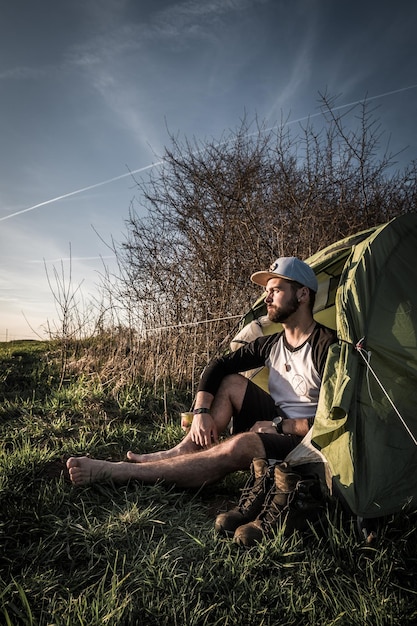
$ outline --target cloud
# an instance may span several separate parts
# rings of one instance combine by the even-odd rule
[[[205,2],[198,0],[187,0],[182,2],[168,3],[163,8],[147,13],[141,9],[140,16],[136,19],[127,24],[124,13],[119,10],[110,13],[112,17],[111,29],[105,28],[94,37],[80,45],[74,46],[66,55],[68,63],[88,69],[96,69],[97,65],[103,62],[107,65],[113,61],[119,59],[131,51],[143,50],[146,59],[147,48],[151,44],[161,45],[165,42],[173,42],[176,47],[184,44],[188,38],[194,40],[210,33],[213,22],[229,13],[238,15],[244,10],[259,5],[269,4],[273,0],[213,0]],[[102,6],[97,4],[96,9],[98,16],[103,14]],[[107,10],[107,20],[110,15]]]
[[[156,19],[167,18],[171,21],[173,20],[178,23],[188,23],[196,18],[203,18],[212,17],[226,14],[239,12],[246,9],[253,8],[257,5],[271,3],[271,0],[208,0],[203,3],[198,0],[186,0],[182,2],[172,3],[167,8],[156,13]]]
[[[291,67],[289,67],[289,75],[287,81],[284,85],[279,85],[279,92],[275,100],[267,113],[267,119],[269,119],[280,111],[287,108],[288,104],[292,102],[297,94],[301,92],[303,85],[307,84],[311,73],[311,52],[314,42],[313,37],[311,36],[304,40],[304,44],[300,49]]]
[[[0,72],[0,80],[24,80],[29,79],[36,80],[47,75],[53,68],[52,66],[46,67],[37,67],[17,66]]]
[[[124,3],[112,0],[107,0],[105,8],[101,2],[91,2],[86,5],[85,12],[90,15],[88,20],[93,26],[90,31],[96,34],[80,43],[74,44],[63,52],[64,64],[33,66],[28,65],[12,67],[0,72],[0,80],[12,79],[17,80],[38,79],[58,70],[62,71],[78,68],[87,71],[96,71],[100,65],[110,67],[128,53],[146,48],[153,41],[169,40],[176,41],[179,36],[184,37],[190,24],[194,25],[198,22],[203,26],[207,18],[234,8],[250,4],[250,0],[231,0],[202,3],[193,1],[181,2],[153,12],[147,15],[142,10],[141,19],[127,24],[124,12]],[[102,72],[96,82],[111,86],[113,83],[111,74]]]

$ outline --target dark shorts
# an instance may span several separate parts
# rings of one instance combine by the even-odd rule
[[[279,413],[279,411],[270,395],[253,382],[249,380],[240,413],[233,418],[233,434],[249,431],[254,424],[258,421],[272,421]],[[297,435],[264,433],[256,433],[260,438],[265,448],[266,458],[271,459],[283,460],[291,450],[292,450],[299,444],[303,437]]]

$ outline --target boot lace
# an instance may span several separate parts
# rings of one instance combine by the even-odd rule
[[[238,505],[239,510],[242,514],[246,510],[252,507],[255,501],[263,494],[267,492],[269,488],[269,484],[272,479],[271,474],[271,468],[268,468],[264,474],[253,481],[252,476],[248,481],[242,490],[240,499]]]

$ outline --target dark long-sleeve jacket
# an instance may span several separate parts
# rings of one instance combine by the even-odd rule
[[[317,323],[313,331],[303,344],[293,349],[286,342],[284,332],[261,337],[231,353],[217,358],[210,362],[202,374],[198,390],[215,395],[224,377],[230,374],[243,372],[267,365],[269,369],[269,377],[268,381],[269,391],[276,404],[290,417],[299,418],[309,418],[314,417],[317,406],[319,391],[329,346],[337,341],[336,332]]]

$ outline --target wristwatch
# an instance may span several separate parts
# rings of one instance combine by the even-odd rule
[[[283,434],[282,425],[283,427],[283,417],[279,415],[280,416],[276,416],[272,421],[272,423],[276,429],[277,433],[282,434]]]
[[[193,409],[193,414],[206,414],[210,413],[210,409],[206,408],[196,408],[198,409]]]

